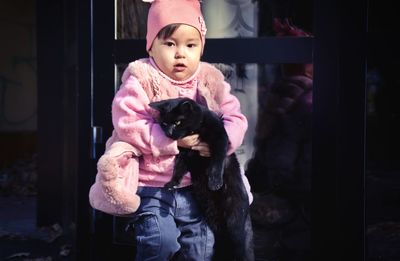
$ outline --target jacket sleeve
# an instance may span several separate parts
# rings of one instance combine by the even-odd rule
[[[228,154],[232,153],[242,144],[246,132],[248,127],[248,123],[247,119],[244,114],[242,114],[240,107],[240,103],[238,99],[232,94],[230,92],[231,87],[227,82],[223,82],[223,86],[222,90],[219,90],[219,105],[220,113],[222,114],[225,128],[229,138],[230,144],[228,150]]]
[[[112,119],[114,128],[118,135],[119,139],[131,144],[138,149],[144,154],[151,154],[156,157],[167,155],[175,155],[179,153],[177,142],[167,137],[162,130],[159,124],[155,120],[152,113],[152,109],[148,105],[150,101],[145,91],[137,79],[131,75],[124,80],[119,90],[115,96],[112,105]]]

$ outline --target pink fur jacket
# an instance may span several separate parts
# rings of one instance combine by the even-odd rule
[[[89,201],[92,207],[112,215],[123,215],[135,212],[140,204],[140,198],[136,193],[138,185],[138,174],[140,151],[128,143],[120,141],[119,140],[114,130],[112,136],[107,140],[105,153],[100,158],[97,164],[98,174],[97,172],[95,183],[91,186],[89,194]]]
[[[95,184],[92,185],[89,195],[90,203],[94,208],[113,215],[123,215],[135,212],[140,203],[140,199],[136,194],[137,186],[148,186],[161,187],[171,179],[173,168],[174,158],[179,152],[176,142],[166,137],[160,127],[154,119],[155,111],[148,106],[149,102],[189,95],[191,88],[194,94],[193,98],[198,102],[207,106],[212,110],[224,116],[224,124],[228,134],[230,142],[229,153],[233,153],[242,143],[247,127],[247,120],[240,110],[240,104],[236,97],[230,93],[230,85],[224,81],[224,77],[220,71],[210,64],[202,62],[194,76],[183,82],[178,82],[169,78],[161,72],[150,58],[138,60],[129,64],[122,77],[122,84],[113,101],[112,112],[114,129],[112,137],[107,141],[105,154],[98,161],[98,171]],[[250,200],[253,200],[247,179],[243,174],[243,179],[248,191]],[[190,185],[190,175],[182,181],[181,186]]]

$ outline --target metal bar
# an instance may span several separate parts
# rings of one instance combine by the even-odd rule
[[[311,63],[313,56],[313,37],[264,37],[262,38],[241,38],[209,39],[206,40],[205,51],[202,60],[209,62],[242,63]],[[127,63],[136,59],[149,56],[145,50],[145,39],[124,39],[122,40],[115,40],[114,45],[115,63]]]

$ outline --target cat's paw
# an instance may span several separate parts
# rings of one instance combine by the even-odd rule
[[[210,175],[208,179],[208,186],[210,190],[214,191],[218,190],[222,187],[223,183],[223,180],[221,176],[219,175]]]
[[[170,190],[173,190],[178,188],[179,183],[178,183],[174,181],[171,181],[167,183],[164,185],[164,188],[166,188]]]
[[[208,176],[208,186],[210,190],[214,191],[218,190],[222,187],[223,183],[223,171],[222,166],[217,164],[218,165],[214,165],[209,169]]]

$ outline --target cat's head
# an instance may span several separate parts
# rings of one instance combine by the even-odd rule
[[[163,130],[167,136],[171,138],[176,140],[194,133],[199,127],[201,123],[203,115],[201,107],[194,101],[188,98],[177,98],[173,99],[169,99],[150,103],[149,106],[160,112],[157,120]]]

